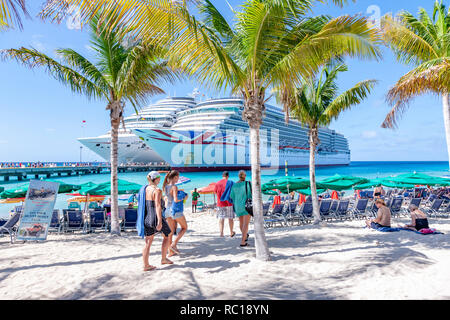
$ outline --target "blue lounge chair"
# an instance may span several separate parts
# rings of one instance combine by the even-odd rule
[[[123,231],[131,229],[134,230],[136,230],[137,213],[137,209],[125,209],[124,219],[122,225],[122,229]]]
[[[50,232],[56,232],[60,233],[62,231],[63,225],[62,220],[59,214],[59,210],[58,209],[54,209],[53,212],[50,224],[48,230]]]
[[[403,198],[393,198],[391,202],[389,206],[389,207],[391,211],[391,216],[395,217],[399,217],[401,216],[403,211],[402,206],[403,202]]]
[[[345,220],[350,218],[350,216],[348,214],[348,210],[350,203],[350,201],[348,200],[340,200],[337,207],[336,211],[333,213],[335,218],[341,220]]]
[[[78,231],[86,231],[85,222],[84,224],[83,218],[83,214],[81,210],[75,210],[65,209],[63,210],[64,220],[64,224],[63,228],[64,232],[68,232],[69,231],[73,232]]]
[[[337,200],[333,200],[331,206],[330,211],[331,213],[335,213],[338,207],[339,201]]]
[[[17,225],[19,221],[21,216],[21,212],[15,212],[12,217],[10,217],[6,223],[0,227],[0,234],[6,233],[6,232],[10,235],[10,239],[11,243],[14,243],[16,238],[18,226]]]
[[[332,216],[330,211],[332,202],[331,200],[322,200],[320,204],[319,210],[320,214],[322,220],[326,220],[327,221],[332,220]]]
[[[90,232],[94,232],[99,229],[102,230],[107,231],[107,229],[106,210],[100,210],[95,210],[90,212],[89,215],[90,216],[89,223],[89,228]]]
[[[352,217],[356,219],[361,219],[365,217],[366,215],[366,211],[368,203],[368,199],[358,199],[351,212]]]
[[[312,202],[306,202],[302,204],[299,213],[299,215],[301,215],[304,223],[309,223],[312,221],[313,217],[313,206]]]
[[[263,216],[266,216],[268,214],[271,204],[270,202],[265,202],[267,203],[263,203]]]
[[[273,225],[278,224],[283,225],[286,221],[282,214],[283,212],[284,204],[277,204],[272,208],[270,208],[268,212],[268,216],[264,218],[264,222],[265,226],[270,227],[275,226]]]
[[[367,198],[372,199],[374,198],[374,191],[368,191],[366,195],[367,195]]]
[[[410,205],[414,205],[418,207],[419,208],[421,204],[422,200],[422,198],[412,198],[410,202]]]
[[[442,203],[445,201],[442,199],[438,199],[436,198],[433,202],[431,206],[427,209],[425,210],[427,214],[431,217],[434,215],[434,217],[437,217],[439,213],[440,207],[441,209]]]

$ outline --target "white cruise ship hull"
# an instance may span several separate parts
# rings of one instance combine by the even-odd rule
[[[130,133],[128,134],[120,133],[118,141],[118,163],[126,163],[135,162],[139,163],[162,162],[164,161],[158,153],[153,150],[135,135]],[[109,135],[102,135],[102,136],[90,138],[79,138],[78,141],[86,147],[94,152],[102,158],[109,162],[111,153],[110,146],[111,139]]]
[[[191,171],[212,171],[250,169],[249,136],[242,132],[235,134],[231,132],[217,131],[188,131],[168,129],[133,129],[134,133],[145,141],[148,146],[159,153],[162,159],[174,169],[184,172]],[[276,136],[267,138],[261,137],[261,167],[275,169],[284,168],[286,164],[290,168],[303,168],[309,166],[309,149],[294,146],[280,145]],[[316,156],[316,166],[344,166],[350,164],[350,152],[318,152]]]

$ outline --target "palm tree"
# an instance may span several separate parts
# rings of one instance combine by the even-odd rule
[[[407,11],[400,12],[395,19],[388,15],[383,18],[382,24],[385,38],[399,61],[414,67],[414,69],[402,76],[392,89],[388,93],[388,100],[393,107],[382,124],[382,128],[397,128],[397,121],[401,115],[405,111],[412,99],[423,94],[432,93],[442,97],[443,115],[444,119],[448,153],[450,162],[450,104],[449,100],[450,80],[450,13],[443,3],[435,1],[432,17],[424,9],[420,7],[417,18]]]
[[[366,18],[345,16],[334,19],[324,16],[305,18],[315,1],[307,0],[245,0],[236,13],[232,26],[209,0],[199,1],[199,11],[202,17],[201,21],[190,14],[187,6],[183,3],[165,0],[152,0],[144,2],[135,0],[123,1],[121,7],[116,7],[108,0],[77,1],[73,0],[53,0],[41,16],[60,20],[68,4],[78,3],[82,19],[87,19],[99,8],[108,11],[115,10],[122,18],[121,22],[133,28],[136,35],[146,43],[162,42],[170,44],[169,61],[199,80],[207,86],[219,90],[228,89],[244,98],[243,119],[248,122],[250,133],[252,183],[256,252],[256,258],[269,261],[270,256],[264,232],[262,208],[260,160],[260,139],[259,132],[264,116],[265,104],[268,99],[267,90],[282,83],[288,79],[292,82],[300,82],[301,78],[312,73],[328,60],[338,55],[345,55],[371,58],[379,56],[378,44],[379,40],[378,32],[369,26]],[[333,0],[342,5],[346,0]]]
[[[28,12],[27,12],[25,0],[0,0],[0,29],[8,28],[14,26],[15,24],[22,28],[22,24],[19,10],[23,12],[25,16],[29,16]]]
[[[352,88],[338,95],[338,91],[337,78],[339,73],[347,71],[348,67],[344,64],[338,64],[334,66],[329,63],[321,72],[314,75],[303,80],[300,86],[287,90],[288,84],[285,85],[284,90],[277,90],[277,98],[284,106],[287,116],[287,120],[291,117],[296,119],[308,127],[309,131],[310,153],[310,176],[311,194],[313,202],[313,206],[314,224],[321,222],[315,175],[315,155],[320,144],[319,133],[319,127],[326,127],[344,111],[349,109],[353,106],[361,103],[370,93],[376,82],[375,80],[366,80],[358,83]]]
[[[163,49],[151,45],[147,45],[124,36],[119,29],[106,33],[104,24],[99,23],[98,17],[95,17],[90,24],[91,30],[91,49],[95,52],[97,60],[92,62],[72,49],[60,49],[55,52],[62,59],[61,63],[34,49],[25,48],[2,50],[0,56],[4,59],[13,59],[31,68],[42,67],[53,77],[69,87],[73,91],[84,95],[89,98],[100,99],[106,101],[109,112],[111,128],[111,234],[120,235],[120,231],[118,211],[118,179],[117,175],[118,155],[118,133],[120,125],[123,121],[123,114],[125,101],[129,101],[137,111],[136,106],[146,103],[149,96],[164,93],[155,83],[175,80],[177,73],[167,66],[167,62],[160,58],[163,54]]]

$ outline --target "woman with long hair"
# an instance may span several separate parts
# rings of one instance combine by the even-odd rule
[[[163,206],[162,191],[158,186],[160,182],[160,173],[153,171],[147,175],[148,185],[143,187],[142,188],[139,194],[139,202],[137,227],[139,235],[145,237],[145,245],[143,252],[144,271],[150,271],[156,269],[156,267],[149,264],[149,260],[150,250],[155,234],[162,233],[163,237],[161,252],[162,257],[161,264],[174,264],[171,260],[167,259],[167,251],[170,243],[169,240],[169,235],[171,234],[171,230],[168,224],[162,215]]]
[[[233,206],[236,215],[239,219],[242,236],[240,247],[244,247],[248,246],[248,237],[249,239],[248,230],[251,217],[246,209],[246,201],[252,198],[251,183],[248,181],[246,181],[246,172],[242,170],[239,173],[239,181],[232,186],[230,196],[233,202]]]
[[[170,227],[171,231],[169,238],[169,257],[179,254],[179,249],[178,251],[177,245],[180,240],[187,231],[187,224],[186,219],[183,212],[183,202],[187,196],[184,192],[179,191],[176,185],[180,175],[178,171],[172,169],[165,177],[163,184],[163,189],[165,194],[167,198],[167,203],[165,212],[165,216]],[[176,240],[172,242],[173,238],[173,234],[175,233],[177,224],[180,224],[181,229],[177,234]]]

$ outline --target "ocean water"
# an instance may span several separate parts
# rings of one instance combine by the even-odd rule
[[[374,178],[392,176],[405,173],[419,172],[436,176],[441,176],[450,177],[449,162],[352,162],[349,166],[316,168],[317,181],[330,177],[336,174],[364,177],[371,179]],[[191,182],[184,184],[180,188],[185,190],[189,194],[195,188],[200,188],[208,185],[221,179],[221,172],[203,172],[193,173],[182,173],[181,175],[191,179]],[[54,177],[50,179],[75,184],[80,184],[88,182],[100,183],[109,181],[110,177],[107,173],[101,174],[65,177]],[[134,173],[119,173],[119,179],[125,180],[141,184],[146,184],[146,173],[140,172]],[[285,176],[285,171],[283,167],[279,171],[271,170],[262,170],[262,182],[265,183],[275,178]],[[309,171],[306,167],[305,169],[288,169],[288,175],[305,178],[309,178]],[[71,197],[64,194],[59,194],[55,206],[56,209],[62,209],[67,208],[67,200]],[[10,210],[19,204],[0,204],[0,217],[8,217]],[[0,181],[0,185],[8,189],[24,184],[24,182],[12,181],[6,183]],[[238,178],[238,172],[230,172],[230,179],[236,181]],[[213,201],[212,195],[206,195],[204,200],[208,203]],[[126,204],[126,201],[119,201],[119,204]],[[247,177],[251,176],[250,171],[247,171]]]

